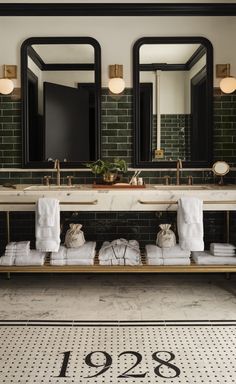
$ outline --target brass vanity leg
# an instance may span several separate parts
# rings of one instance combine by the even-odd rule
[[[226,242],[229,243],[230,241],[230,212],[228,211],[226,211]]]
[[[10,213],[8,210],[6,213],[6,218],[7,234],[7,241],[9,244],[10,240]]]
[[[11,242],[10,241],[10,213],[8,210],[6,213],[6,218],[7,234],[7,243]],[[7,279],[10,280],[11,276],[10,272],[7,272]]]

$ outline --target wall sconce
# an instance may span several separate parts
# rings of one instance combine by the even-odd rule
[[[12,93],[12,92],[14,88],[14,84],[12,80],[10,79],[16,79],[17,77],[17,66],[15,65],[4,65],[4,77],[0,79],[0,94],[8,95],[8,94]]]
[[[218,78],[222,78],[222,80],[220,82],[220,87],[221,91],[227,94],[233,93],[236,89],[236,78],[235,78],[232,76],[230,76],[230,64],[219,64],[217,65],[216,66],[216,77]]]
[[[117,64],[113,65],[109,65],[109,77],[110,79],[108,85],[109,90],[114,94],[118,94],[122,93],[125,88],[125,82],[123,79],[123,65],[120,65]]]

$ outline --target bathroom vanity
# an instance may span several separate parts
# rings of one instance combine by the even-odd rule
[[[23,211],[35,211],[35,205],[39,197],[53,197],[59,199],[61,211],[170,211],[176,211],[178,199],[183,196],[196,196],[200,198],[204,201],[204,211],[227,211],[227,225],[226,232],[229,233],[229,221],[230,211],[236,210],[236,186],[198,185],[186,186],[188,185],[147,185],[143,190],[135,189],[97,189],[90,185],[75,185],[70,187],[62,185],[61,186],[25,185],[16,185],[16,189],[11,189],[0,186],[0,210],[6,213],[6,220],[8,239],[10,242],[10,212]],[[90,272],[95,273],[114,273],[118,272],[127,273],[136,272],[134,273],[195,272],[236,272],[236,266],[228,265],[196,265],[192,263],[190,266],[154,266],[146,265],[143,257],[143,265],[137,266],[104,266],[98,265],[98,258],[95,259],[95,265],[91,266],[50,266],[47,260],[44,266],[0,266],[0,272],[28,272],[49,273],[53,272],[60,273]]]

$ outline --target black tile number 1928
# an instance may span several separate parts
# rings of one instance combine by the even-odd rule
[[[175,359],[175,355],[171,352],[167,351],[158,351],[153,353],[152,354],[152,359],[158,363],[154,369],[155,375],[162,378],[171,379],[178,377],[180,374],[180,369],[175,365],[171,362]],[[93,375],[84,377],[84,378],[88,379],[100,376],[101,375],[111,368],[113,361],[112,356],[108,353],[104,351],[93,351],[86,355],[84,360],[86,365],[91,368],[97,369],[101,369]],[[118,359],[122,356],[133,356],[136,361],[127,369],[119,374],[118,378],[143,378],[149,373],[148,371],[141,373],[131,373],[142,361],[142,356],[139,352],[133,351],[124,351],[118,355]],[[62,352],[63,356],[63,360],[60,372],[57,377],[64,378],[69,377],[67,374],[67,370],[71,353],[73,351],[65,351],[67,352]],[[92,359],[96,354],[97,357],[99,353],[103,358],[104,362],[100,364],[93,362]],[[163,373],[166,371],[162,368],[168,368],[169,375],[167,376]],[[165,360],[163,360],[163,353],[169,357]]]

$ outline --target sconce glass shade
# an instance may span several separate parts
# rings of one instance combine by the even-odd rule
[[[222,91],[223,92],[228,94],[229,93],[233,93],[236,89],[236,78],[232,77],[226,77],[222,79],[220,83],[220,88]]]
[[[13,81],[9,79],[5,78],[1,78],[3,79],[0,79],[0,94],[8,95],[9,94],[13,91],[14,87]]]
[[[113,78],[109,80],[108,87],[110,91],[114,94],[118,94],[122,93],[125,88],[125,80],[124,82],[123,78]]]

